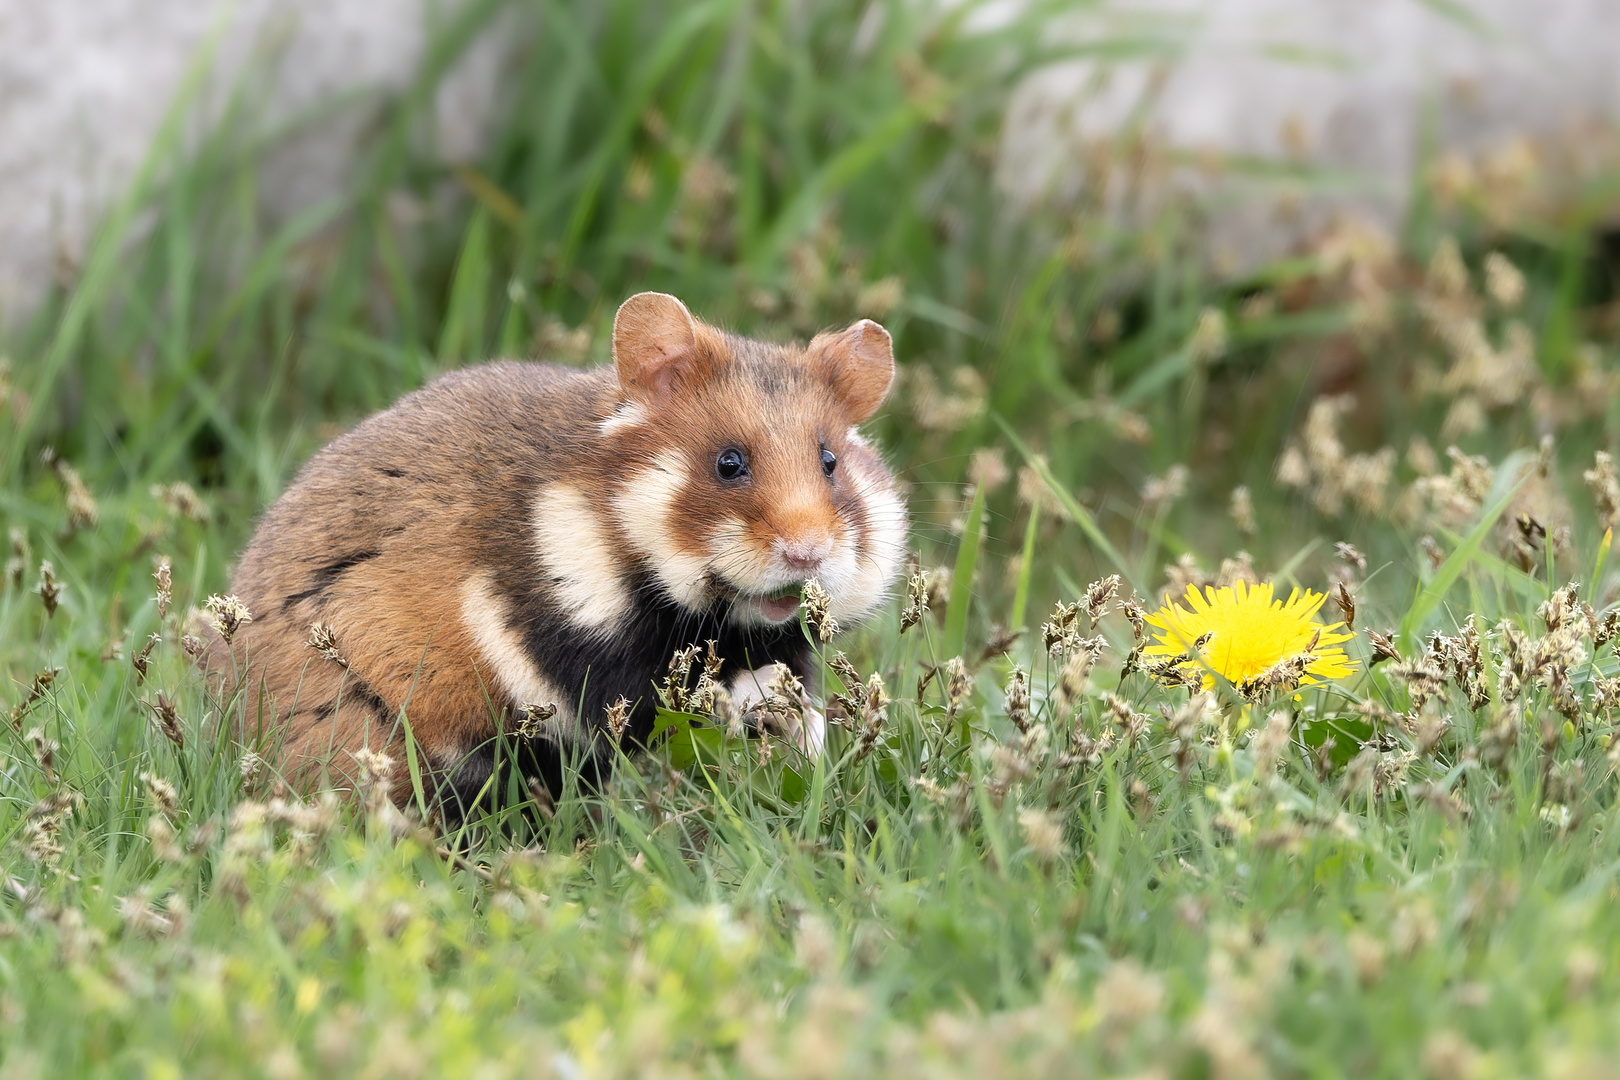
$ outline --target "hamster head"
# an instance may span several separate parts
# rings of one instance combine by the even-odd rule
[[[599,427],[610,452],[610,500],[627,541],[660,587],[682,607],[700,611],[726,603],[733,621],[757,624],[783,623],[796,615],[802,585],[814,578],[829,596],[829,613],[842,627],[854,624],[882,604],[899,570],[907,541],[907,515],[895,481],[877,453],[855,430],[881,406],[895,375],[891,341],[885,329],[868,319],[813,339],[807,347],[779,346],[731,336],[695,320],[679,300],[665,294],[643,293],[626,300],[614,320],[613,347],[620,401]]]

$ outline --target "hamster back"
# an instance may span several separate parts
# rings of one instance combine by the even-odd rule
[[[628,738],[644,739],[652,728],[655,686],[676,649],[713,642],[724,680],[746,697],[777,664],[808,677],[812,656],[797,622],[798,590],[808,578],[820,582],[839,626],[854,626],[885,602],[908,538],[906,512],[896,481],[856,428],[881,406],[895,371],[888,333],[868,320],[794,348],[741,339],[699,323],[675,297],[647,292],[625,301],[614,322],[613,366],[587,371],[505,360],[446,374],[323,448],[264,516],[237,569],[232,588],[253,614],[229,642],[214,634],[206,660],[210,673],[247,694],[246,730],[302,789],[351,782],[363,747],[398,753],[406,721],[445,803],[464,808],[492,784],[497,733],[528,717],[519,766],[555,789],[565,755],[590,760],[608,708],[628,702]],[[394,797],[404,803],[412,785],[397,770]],[[309,647],[316,625],[328,650]]]

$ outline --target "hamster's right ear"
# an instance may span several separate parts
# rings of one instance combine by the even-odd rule
[[[655,292],[644,292],[632,296],[620,306],[614,320],[612,350],[619,381],[626,398],[646,404],[669,395],[684,381],[694,378],[698,373],[697,325],[685,305],[674,296]]]
[[[812,367],[826,378],[849,412],[851,422],[859,424],[874,414],[885,398],[894,380],[895,370],[891,337],[883,327],[870,319],[862,319],[842,331],[819,334],[808,344],[807,353]]]

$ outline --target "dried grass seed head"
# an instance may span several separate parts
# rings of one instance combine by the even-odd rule
[[[671,709],[686,710],[689,692],[688,683],[691,669],[699,654],[697,645],[690,645],[678,649],[671,655],[665,680],[660,689],[662,696]]]
[[[225,642],[230,644],[240,627],[252,621],[253,616],[245,604],[233,594],[223,596],[216,594],[208,597],[205,604],[211,624]]]
[[[1347,501],[1370,513],[1382,514],[1385,504],[1385,494],[1398,456],[1392,448],[1384,447],[1370,454],[1348,452],[1338,433],[1339,418],[1353,407],[1354,399],[1347,395],[1318,397],[1312,404],[1302,431],[1302,444],[1289,443],[1277,465],[1277,479],[1284,485],[1310,491],[1316,508],[1325,515],[1335,517],[1342,513]]]
[[[1043,515],[1061,515],[1063,511],[1060,503],[1043,476],[1041,470],[1029,464],[1020,467],[1017,474],[1017,489],[1019,501],[1033,508],[1037,506]],[[1039,459],[1044,464],[1045,458]]]
[[[308,638],[305,643],[306,647],[313,649],[325,659],[342,667],[348,667],[348,662],[342,656],[338,650],[335,630],[329,623],[315,622],[310,625]]]
[[[55,783],[54,764],[54,756],[61,744],[47,736],[43,728],[37,727],[30,730],[25,736],[36,762],[46,774],[48,780]]]
[[[836,621],[829,613],[830,598],[825,589],[817,579],[809,578],[803,583],[801,604],[806,623],[815,630],[821,642],[826,642],[841,629]]]
[[[161,814],[150,816],[146,824],[146,832],[152,847],[154,856],[163,862],[177,864],[185,861],[185,853],[180,844],[176,833],[168,818]]]
[[[1150,476],[1142,485],[1142,500],[1145,508],[1152,513],[1177,501],[1186,494],[1190,473],[1186,466],[1178,463],[1171,466],[1162,475]]]
[[[1224,357],[1228,349],[1229,337],[1228,323],[1224,311],[1213,307],[1205,307],[1200,312],[1197,323],[1187,345],[1188,357],[1194,365],[1209,364]]]
[[[860,740],[855,760],[861,760],[873,751],[880,737],[886,721],[887,692],[881,677],[875,672],[861,692],[861,712],[859,720]]]
[[[20,729],[20,724],[23,717],[35,703],[42,699],[63,670],[56,667],[46,667],[35,674],[26,697],[10,711],[9,719],[14,729]]]
[[[1051,616],[1041,627],[1042,643],[1051,656],[1061,656],[1075,649],[1082,639],[1079,615],[1082,609],[1081,602],[1067,603],[1060,600],[1055,603]]]
[[[178,793],[171,782],[148,771],[141,773],[140,778],[154,807],[171,821],[177,818],[179,807]]]
[[[946,695],[950,711],[955,714],[972,689],[971,679],[961,656],[950,658],[946,665]]]
[[[1279,761],[1286,752],[1291,741],[1292,717],[1286,710],[1276,709],[1269,714],[1266,725],[1259,730],[1252,743],[1255,773],[1258,778],[1267,778],[1273,774]]]
[[[1593,468],[1583,471],[1583,480],[1591,491],[1599,522],[1604,528],[1612,528],[1620,516],[1620,480],[1612,456],[1604,451],[1595,451]]]
[[[68,516],[67,530],[69,535],[83,529],[93,529],[99,522],[99,507],[78,472],[51,447],[46,447],[41,454],[42,462],[50,467],[64,492]]]
[[[1340,612],[1347,630],[1353,630],[1357,607],[1346,583],[1340,580],[1333,592],[1333,599]]]
[[[160,690],[155,695],[153,701],[146,703],[154,715],[154,719],[160,731],[175,747],[183,749],[185,740],[184,726],[176,707],[164,692]]]
[[[1038,861],[1044,864],[1054,863],[1063,856],[1065,849],[1062,827],[1053,813],[1047,810],[1035,808],[1024,808],[1019,811],[1018,818],[1027,846]]]
[[[929,584],[927,572],[917,569],[910,574],[907,585],[907,599],[900,616],[900,634],[921,622],[922,615],[929,609]]]
[[[1469,274],[1456,239],[1451,236],[1444,236],[1438,243],[1428,265],[1424,284],[1426,289],[1439,298],[1449,300],[1464,300],[1472,295],[1472,287]]]
[[[362,793],[368,796],[377,791],[386,792],[392,783],[395,764],[394,759],[386,753],[366,747],[351,753],[358,769],[356,780]]]
[[[157,559],[153,576],[156,583],[156,598],[159,621],[166,617],[167,611],[172,601],[172,569],[170,559],[165,556],[161,556]]]
[[[626,697],[622,696],[606,708],[604,720],[608,733],[615,744],[620,743],[627,730],[631,709],[631,704]]]
[[[1233,557],[1223,558],[1215,576],[1214,583],[1217,588],[1229,587],[1240,581],[1251,587],[1260,584],[1260,578],[1254,568],[1252,555],[1248,551],[1240,550]]]
[[[203,525],[209,520],[210,514],[206,504],[191,485],[182,480],[167,484],[156,484],[151,487],[150,494],[157,499],[176,517]]]
[[[63,589],[55,574],[53,565],[49,560],[42,560],[39,566],[39,582],[34,591],[40,598],[48,617],[53,617],[58,607]]]
[[[955,432],[980,413],[985,403],[987,388],[981,375],[970,366],[959,366],[952,371],[949,380],[954,392],[942,390],[938,379],[931,369],[921,364],[910,364],[901,368],[901,377],[907,385],[914,418],[923,429],[932,431]]]
[[[1121,584],[1120,574],[1114,574],[1093,582],[1087,587],[1084,601],[1087,615],[1093,624],[1103,616],[1115,599]]]
[[[517,713],[517,723],[513,732],[521,739],[538,739],[549,733],[551,722],[557,714],[557,707],[555,703],[532,703],[522,706]]]
[[[1084,696],[1090,683],[1089,674],[1099,659],[1106,642],[1101,636],[1080,639],[1075,648],[1071,650],[1059,676],[1056,694],[1059,704],[1066,709],[1075,707]]]
[[[137,675],[137,686],[142,683],[148,673],[151,655],[156,646],[161,642],[161,635],[152,632],[148,637],[146,642],[142,649],[131,657],[131,664]]]
[[[1252,493],[1247,485],[1239,485],[1233,489],[1230,498],[1230,514],[1240,533],[1246,538],[1252,538],[1257,532],[1258,528],[1254,508]]]
[[[22,832],[24,854],[30,861],[43,866],[54,868],[64,851],[61,836],[67,821],[72,815],[80,799],[76,792],[58,791],[35,803],[26,815]]]
[[[989,493],[996,491],[1011,478],[1012,474],[1007,465],[1003,451],[997,447],[984,446],[975,450],[968,464],[967,475],[970,484]]]
[[[238,769],[239,775],[245,787],[252,787],[257,781],[265,763],[261,755],[252,750],[244,750],[238,762]]]
[[[28,563],[29,550],[26,530],[18,526],[14,526],[9,529],[10,556],[5,564],[4,574],[7,585],[12,589],[21,589]]]
[[[1516,309],[1522,304],[1526,291],[1526,277],[1503,253],[1494,251],[1487,255],[1484,262],[1485,288],[1486,295],[1502,310],[1509,311]]]
[[[1004,702],[1007,716],[1020,731],[1027,733],[1030,728],[1030,707],[1031,701],[1028,677],[1021,667],[1015,665],[1009,675],[1006,685]]]

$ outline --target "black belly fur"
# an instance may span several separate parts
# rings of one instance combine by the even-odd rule
[[[560,794],[569,771],[588,789],[601,779],[600,751],[606,709],[621,697],[632,703],[626,740],[642,746],[652,732],[658,699],[654,687],[667,676],[670,659],[675,650],[694,645],[705,651],[710,640],[723,663],[721,681],[772,663],[783,663],[802,676],[808,674],[811,650],[796,620],[780,626],[739,626],[728,622],[729,604],[723,600],[707,611],[695,612],[680,607],[647,575],[631,584],[635,602],[628,616],[609,634],[573,628],[554,604],[543,581],[498,572],[495,583],[518,615],[511,624],[540,673],[567,696],[556,705],[576,711],[587,746],[563,746],[548,738],[512,740],[513,767],[542,782],[553,795]],[[475,804],[501,804],[511,783],[496,770],[497,749],[493,741],[473,750],[441,780],[445,815],[451,822],[464,816]],[[694,665],[688,683],[695,682],[700,665]],[[480,792],[494,792],[494,799],[479,799]]]

